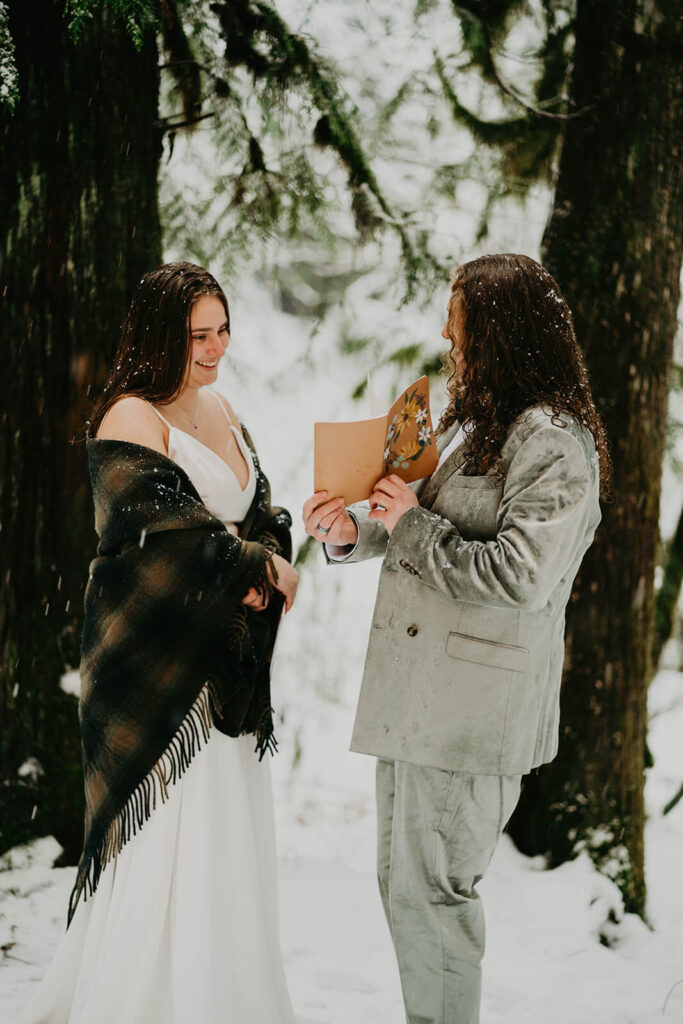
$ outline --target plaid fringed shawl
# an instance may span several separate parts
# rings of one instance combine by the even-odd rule
[[[84,848],[69,906],[69,924],[81,895],[94,892],[104,866],[142,826],[207,738],[211,723],[230,736],[254,732],[259,755],[275,747],[270,699],[270,662],[282,606],[282,595],[273,589],[266,570],[273,551],[291,559],[290,516],[285,510],[271,507],[269,486],[254,456],[257,479],[256,493],[237,538],[205,507],[185,471],[172,460],[144,446],[115,440],[89,439],[87,445],[99,542],[86,590],[81,659],[81,696],[79,705],[86,804]],[[261,612],[250,611],[240,601],[251,585],[270,594],[269,608]]]

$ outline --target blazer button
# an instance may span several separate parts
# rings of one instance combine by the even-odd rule
[[[414,637],[418,632],[418,628],[416,625],[412,624],[407,628],[407,632],[409,636]]]

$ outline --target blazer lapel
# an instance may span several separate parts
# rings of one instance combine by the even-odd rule
[[[461,465],[466,443],[465,438],[438,468],[433,475],[425,480],[425,485],[418,496],[422,507],[430,508],[440,488]],[[456,421],[436,444],[440,454],[447,446],[460,428],[460,422]]]

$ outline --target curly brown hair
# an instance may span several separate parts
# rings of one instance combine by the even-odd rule
[[[454,421],[469,421],[474,425],[468,437],[463,471],[469,476],[502,471],[501,450],[512,423],[526,408],[542,405],[554,416],[568,414],[587,428],[593,436],[599,460],[601,494],[609,496],[612,468],[607,436],[591,395],[588,376],[576,337],[569,308],[551,274],[532,258],[512,253],[481,256],[458,267],[452,282],[446,329],[452,348],[445,355],[445,368],[450,374],[447,387],[451,400],[440,421],[437,432],[442,434]],[[463,351],[464,368],[457,372],[453,363],[457,336]]]

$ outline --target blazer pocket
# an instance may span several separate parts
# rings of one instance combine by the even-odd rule
[[[529,667],[529,650],[525,648],[467,635],[455,632],[449,632],[446,646],[446,653],[452,658],[473,663],[514,672],[526,672]]]

